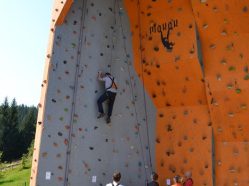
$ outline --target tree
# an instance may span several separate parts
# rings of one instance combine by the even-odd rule
[[[23,153],[26,153],[28,149],[29,148],[31,143],[35,136],[35,129],[37,117],[37,109],[35,107],[31,107],[28,112],[25,116],[22,123],[21,124],[21,128],[20,126],[23,141],[23,145],[22,143],[24,149]]]
[[[8,100],[6,97],[4,103],[0,107],[0,151],[2,154],[2,158],[0,158],[0,162],[7,161],[12,161],[21,158],[23,154],[27,153],[31,143],[34,138],[35,134],[35,130],[37,114],[38,111],[36,107],[30,107],[23,105],[18,106],[15,99],[11,101],[11,106],[9,106]]]
[[[30,109],[34,108],[33,107],[29,107],[25,105],[21,104],[23,105],[19,105],[18,108],[18,119],[19,127],[17,128],[21,129],[22,126],[21,126],[23,122],[23,121],[28,113]]]
[[[9,124],[9,105],[8,100],[9,99],[5,98],[4,102],[1,107],[0,112],[1,110],[0,115],[0,151],[3,151],[3,147],[5,126],[8,126]]]
[[[15,99],[13,99],[11,106],[9,110],[8,117],[9,115],[8,122],[4,123],[3,138],[3,148],[2,161],[11,161],[17,159],[21,157],[21,144],[20,135],[18,129],[18,117],[17,104]]]

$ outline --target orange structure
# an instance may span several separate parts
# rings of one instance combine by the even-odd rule
[[[192,170],[194,178],[199,177],[195,182],[196,185],[212,185],[212,131],[206,97],[204,79],[201,67],[198,58],[198,50],[194,17],[190,1],[173,1],[169,4],[164,1],[142,1],[137,5],[137,1],[127,1],[126,6],[129,12],[133,36],[133,48],[135,56],[135,67],[152,99],[157,109],[157,120],[156,129],[157,133],[156,144],[156,169],[159,175],[165,175],[172,177],[177,174],[184,174],[185,171]],[[162,43],[161,32],[163,33],[163,37],[167,36],[168,31],[170,31],[168,41],[174,43],[172,50],[166,49]],[[160,182],[163,186],[165,177],[160,176]]]
[[[249,39],[248,35],[249,11],[248,12],[249,2],[232,0],[230,1],[208,1],[204,3],[200,3],[196,0],[192,2],[194,14],[201,40],[205,75],[206,87],[209,109],[211,117],[214,135],[215,157],[214,155],[215,169],[215,175],[216,185],[249,185],[248,177],[249,167],[248,134],[249,128],[248,123],[249,115],[248,105],[249,101],[248,96],[249,81],[248,66],[248,43]]]
[[[249,3],[235,0],[225,2],[212,0],[208,1],[195,0],[181,1],[165,1],[161,0],[149,1],[140,1],[127,0],[126,4],[132,26],[134,52],[136,69],[151,96],[158,110],[157,133],[156,163],[159,174],[173,175],[177,172],[183,172],[187,169],[194,169],[194,177],[198,177],[196,185],[212,185],[212,176],[215,185],[248,185],[249,158],[248,149],[248,134],[249,129],[247,123],[249,118],[248,111],[248,81],[249,77],[248,70],[248,29],[249,15],[248,11]],[[160,33],[162,29],[165,35],[172,26],[170,40],[174,43],[173,50],[167,52],[161,43]],[[196,31],[200,33],[201,53],[198,54],[197,40]],[[204,68],[202,72],[199,62],[203,64]],[[198,62],[198,55],[203,58]],[[160,184],[163,184],[163,177]],[[188,131],[183,126],[188,128]]]

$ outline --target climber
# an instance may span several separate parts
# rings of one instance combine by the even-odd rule
[[[113,175],[113,179],[112,183],[107,184],[106,186],[124,186],[120,184],[121,174],[120,172],[115,172]]]
[[[146,185],[149,186],[159,186],[158,181],[157,183],[158,178],[158,174],[154,172],[152,172],[151,177],[152,181]]]
[[[186,186],[193,186],[192,172],[190,171],[186,171],[185,174],[186,179],[183,185]]]
[[[112,122],[111,121],[111,117],[114,103],[117,91],[117,85],[116,80],[110,73],[106,73],[98,72],[98,80],[106,82],[105,83],[105,93],[100,96],[97,102],[99,114],[97,117],[97,118],[101,118],[105,116],[102,103],[107,100],[109,101],[108,104],[108,111],[106,121],[108,123]]]

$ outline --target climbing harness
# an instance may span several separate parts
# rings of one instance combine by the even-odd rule
[[[112,79],[112,77],[108,75],[108,76],[111,80],[112,82],[110,86],[111,87],[106,88],[106,90],[108,90],[112,88],[114,86],[115,89],[117,89],[117,86],[114,80],[114,76]]]
[[[85,21],[86,11],[87,0],[82,0],[82,8],[81,17],[80,30],[80,34],[78,42],[77,61],[76,70],[74,80],[73,100],[72,108],[70,116],[70,124],[69,133],[67,150],[66,157],[66,161],[64,181],[64,186],[68,186],[68,179],[70,160],[71,151],[72,137],[73,126],[75,111],[75,106],[77,94],[78,85],[79,73],[80,64],[81,54],[80,50],[81,51],[83,40],[83,29]]]

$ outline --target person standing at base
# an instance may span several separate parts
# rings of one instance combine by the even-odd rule
[[[112,122],[111,121],[111,117],[114,103],[117,92],[117,87],[115,78],[109,73],[106,73],[98,72],[98,80],[105,82],[105,90],[104,94],[101,95],[97,101],[98,108],[99,114],[97,117],[98,119],[104,117],[104,112],[102,103],[107,100],[108,100],[108,111],[106,121],[108,123]]]
[[[183,185],[184,186],[193,186],[192,172],[191,171],[187,171],[186,173],[185,171],[185,175],[186,179]]]
[[[157,182],[158,178],[158,174],[154,172],[152,172],[151,177],[152,181],[148,183],[147,182],[147,186],[159,186],[159,183]]]
[[[171,186],[182,186],[182,178],[178,175],[176,175],[173,180],[174,180],[174,184]]]
[[[121,173],[119,172],[117,172],[113,174],[113,179],[112,183],[109,183],[105,185],[107,186],[124,186],[120,184],[121,177]]]

